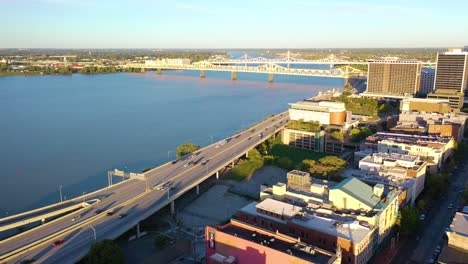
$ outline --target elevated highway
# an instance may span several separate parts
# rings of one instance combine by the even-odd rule
[[[170,162],[144,173],[145,180],[132,178],[94,193],[93,195],[107,195],[100,202],[78,212],[75,212],[10,238],[0,241],[0,263],[15,263],[28,259],[34,259],[40,263],[74,263],[84,256],[95,241],[107,238],[116,238],[131,228],[135,226],[139,229],[138,223],[167,205],[170,205],[172,210],[176,209],[174,200],[193,188],[198,188],[198,184],[213,176],[218,176],[219,171],[247,153],[251,149],[282,129],[289,121],[289,117],[285,112],[265,120],[247,130],[225,139],[224,144],[216,143],[199,150],[196,155],[183,157],[174,163]],[[52,243],[58,240],[65,240],[64,245],[53,248]],[[114,215],[107,215],[106,211],[112,211]],[[117,215],[126,213],[126,216],[121,218]],[[162,185],[170,187],[161,190]],[[81,215],[79,219],[75,219],[77,215]]]

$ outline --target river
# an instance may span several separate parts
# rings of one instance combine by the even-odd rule
[[[271,114],[286,110],[289,103],[314,96],[320,91],[342,87],[344,80],[312,77],[276,76],[274,83],[267,83],[267,75],[238,73],[238,81],[230,81],[230,73],[208,72],[205,79],[198,78],[198,72],[182,71],[163,71],[162,76],[152,72],[141,74],[120,73],[114,74],[58,76],[20,76],[0,78],[0,217],[59,201],[59,186],[63,186],[63,195],[69,199],[105,186],[107,182],[107,171],[115,168],[136,173],[148,167],[152,167],[175,158],[175,148],[182,143],[191,142],[203,146],[210,144],[212,138],[216,141],[258,122]]]

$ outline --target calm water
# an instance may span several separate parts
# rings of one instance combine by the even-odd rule
[[[197,72],[164,71],[162,76],[151,72],[144,74],[127,74],[55,76],[10,77],[0,78],[0,217],[59,200],[59,185],[63,186],[64,196],[71,198],[107,185],[107,170],[115,168],[137,172],[147,167],[155,166],[175,157],[175,149],[181,143],[192,142],[203,146],[209,144],[213,135],[215,141],[258,122],[271,114],[286,110],[289,103],[316,95],[318,91],[342,87],[343,79],[314,78],[287,76],[275,76],[275,83],[268,84],[266,75],[238,73],[238,81],[229,81],[230,73],[207,72],[207,79],[200,79]]]

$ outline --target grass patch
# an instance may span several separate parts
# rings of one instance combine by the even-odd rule
[[[317,160],[326,156],[328,156],[324,153],[318,152],[314,152],[309,150],[305,150],[296,148],[288,147],[290,146],[279,144],[277,144],[271,147],[270,154],[273,156],[279,159],[283,157],[285,157],[290,158],[294,165],[294,167],[298,166],[303,163],[301,162],[306,159],[310,159]]]
[[[231,170],[224,178],[224,179],[229,180],[241,181],[248,177],[252,176],[256,170],[257,170],[263,167],[264,163],[262,158],[259,152],[255,149],[251,149],[248,153],[249,158],[243,162],[243,163],[236,167]]]

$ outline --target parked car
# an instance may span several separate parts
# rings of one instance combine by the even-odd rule
[[[53,242],[52,245],[53,247],[57,247],[63,245],[65,241],[63,240],[57,240]]]

